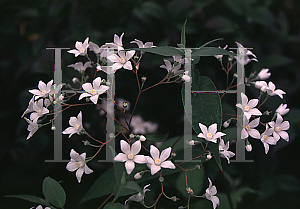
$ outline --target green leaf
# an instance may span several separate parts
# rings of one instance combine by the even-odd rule
[[[223,38],[217,38],[219,39],[215,39],[204,44],[199,47],[200,48],[201,48],[210,44],[211,43],[215,42],[216,41],[223,40]]]
[[[15,197],[17,198],[26,200],[32,202],[40,204],[47,206],[52,206],[47,201],[39,197],[28,195],[7,195],[4,197]]]
[[[143,194],[143,190],[141,188],[137,183],[133,181],[129,181],[125,186],[125,187],[134,191],[139,192],[142,194]]]
[[[167,132],[166,134],[162,135],[147,135],[145,136],[147,140],[151,141],[160,142],[166,141],[166,140],[168,137],[169,133]]]
[[[197,49],[193,50],[192,55],[193,56],[206,56],[223,55],[230,55],[234,56],[237,54],[228,51],[221,48],[213,47],[204,47]]]
[[[186,34],[185,29],[187,21],[187,19],[186,19],[183,25],[181,33],[181,47],[182,45],[184,49],[186,45],[186,37],[185,32]]]
[[[60,184],[56,181],[53,179],[49,177],[46,177],[44,180],[42,188],[43,189],[43,193],[45,196],[46,200],[56,207],[61,208],[63,208],[65,204],[66,199],[66,195],[64,190]]]
[[[222,124],[222,109],[220,97],[218,93],[193,93],[191,98],[192,112],[192,121],[190,117],[189,119],[195,132],[198,134],[201,132],[199,125],[201,123],[207,126],[207,127],[214,123],[217,123],[219,131]],[[217,91],[217,90],[212,81],[208,77],[204,76],[200,76],[199,72],[196,68],[193,72],[192,81],[192,91]],[[222,169],[221,162],[219,154],[218,143],[207,142],[212,153],[214,154],[216,162],[221,171]],[[185,96],[184,85],[182,91],[182,100],[185,107]]]
[[[121,187],[118,183],[116,186],[115,184],[114,190],[113,190],[115,198],[116,198],[129,195],[132,194],[137,193],[136,190],[130,189],[123,187]]]
[[[110,203],[107,203],[103,209],[125,209],[125,206],[122,204],[118,203],[114,203],[108,202]]]
[[[156,54],[164,56],[169,56],[180,55],[184,55],[184,54],[181,50],[177,49],[174,47],[166,46],[164,46],[162,47],[143,48],[132,48],[127,50],[134,50],[147,52]]]
[[[117,183],[122,185],[122,177],[126,175],[125,174],[124,163],[115,161],[113,162],[114,166],[114,171],[115,179]],[[110,146],[109,146],[111,150],[113,157],[113,159],[116,155],[116,153],[114,149]]]

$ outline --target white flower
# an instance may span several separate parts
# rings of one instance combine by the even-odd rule
[[[29,132],[29,133],[26,140],[27,140],[32,137],[34,133],[38,130],[39,127],[38,126],[37,121],[32,121],[28,119],[25,117],[23,118],[27,121],[28,125],[27,129]]]
[[[249,134],[252,138],[260,139],[260,133],[255,129],[253,129],[259,125],[259,122],[260,118],[257,118],[253,120],[249,123],[249,119],[248,119],[245,117],[243,117],[243,128],[241,134],[241,139],[243,139],[248,138]]]
[[[68,67],[72,67],[76,70],[82,73],[89,67],[92,68],[91,62],[90,61],[86,62],[83,66],[83,63],[82,62],[78,62],[74,64],[68,65]]]
[[[190,83],[191,77],[187,75],[188,73],[188,71],[185,71],[183,76],[181,77],[184,81],[188,83],[189,81]]]
[[[114,42],[112,43],[106,43],[105,45],[112,48],[116,48],[119,50],[117,51],[124,50],[122,42],[122,39],[124,35],[124,33],[122,33],[120,37],[118,35],[114,34]]]
[[[267,124],[266,123],[266,128],[265,133],[264,131],[261,135],[261,142],[263,143],[265,150],[265,154],[267,154],[269,150],[269,145],[276,145],[276,144],[278,140],[277,140],[273,137],[270,136],[273,134],[274,130],[274,128],[269,128]]]
[[[261,90],[262,92],[266,92],[268,87],[267,83],[264,81],[256,81],[255,83],[255,87]]]
[[[237,44],[239,53],[237,54],[244,54],[244,63],[240,63],[246,65],[251,61],[255,61],[258,62],[258,60],[256,59],[256,55],[249,50],[244,47],[244,46],[237,42],[234,42]],[[251,58],[250,60],[249,55],[250,55],[254,57],[255,57],[255,58]],[[240,61],[240,59],[237,59],[236,55],[235,58],[236,58],[239,63]]]
[[[259,100],[257,99],[251,99],[248,103],[248,99],[246,95],[242,92],[241,95],[242,100],[242,104],[237,104],[236,106],[242,109],[247,119],[248,119],[253,115],[259,116],[263,114],[256,108],[254,108],[258,103]]]
[[[45,114],[49,113],[49,110],[47,108],[43,107],[43,100],[41,99],[33,103],[33,110],[36,112],[32,112],[30,115],[30,120],[37,122],[35,121],[37,121],[39,117],[43,116]]]
[[[150,147],[150,151],[151,157],[147,156],[147,160],[148,162],[147,166],[149,167],[151,171],[151,175],[153,175],[163,168],[175,169],[176,168],[174,164],[169,160],[167,160],[170,155],[171,151],[171,147],[169,147],[165,149],[160,153],[158,149],[155,146],[151,145]]]
[[[77,118],[75,117],[70,117],[69,121],[69,125],[73,127],[69,127],[65,129],[62,133],[65,134],[70,134],[69,137],[70,138],[73,134],[77,133],[78,135],[83,128],[82,121],[82,112],[80,111],[77,116]]]
[[[76,171],[76,177],[79,184],[81,181],[81,180],[83,173],[88,174],[92,173],[93,172],[86,164],[86,160],[85,162],[86,157],[86,153],[82,153],[80,156],[75,150],[72,149],[70,153],[71,160],[70,161],[67,165],[66,168],[68,171],[72,172]]]
[[[229,140],[226,144],[226,146],[223,139],[220,139],[219,147],[219,151],[220,157],[228,159],[227,160],[229,165],[230,163],[229,158],[233,157],[234,155],[235,157],[235,153],[234,153],[230,151],[228,151],[229,147]]]
[[[103,45],[100,47],[96,44],[92,42],[89,42],[89,44],[88,48],[96,54],[100,54],[100,58],[106,57],[107,55],[108,46],[107,45]]]
[[[153,42],[146,42],[144,45],[142,41],[135,39],[136,40],[129,42],[132,43],[136,43],[137,44],[139,48],[148,48],[155,47],[157,46],[153,46]]]
[[[276,113],[277,113],[283,116],[284,115],[288,113],[289,112],[289,108],[287,108],[287,104],[282,104],[276,109]]]
[[[29,102],[27,109],[25,110],[21,117],[22,118],[23,118],[25,114],[29,113],[34,111],[33,107],[34,101],[34,95]]]
[[[77,41],[76,40],[75,47],[77,49],[70,50],[66,52],[75,54],[75,58],[76,57],[80,55],[85,56],[87,53],[87,49],[89,45],[88,43],[89,41],[89,37],[87,37],[84,42],[84,43]]]
[[[140,202],[144,200],[144,195],[143,195],[139,192],[140,193],[138,193],[135,195],[130,196],[125,202],[125,206],[126,205],[128,201],[133,201]],[[145,195],[146,192],[151,190],[148,189],[146,188],[150,186],[150,184],[149,184],[145,186],[144,185],[143,191]]]
[[[97,103],[99,96],[100,95],[106,92],[109,88],[109,87],[105,85],[101,85],[102,80],[101,79],[100,77],[96,77],[98,78],[94,79],[92,84],[90,83],[84,83],[82,86],[82,88],[88,93],[82,93],[79,98],[79,100],[86,97],[91,97],[89,98],[94,104],[98,104]]]
[[[283,119],[281,115],[279,114],[277,114],[277,117],[276,122],[272,121],[268,123],[272,128],[274,128],[273,136],[277,142],[280,138],[280,137],[287,141],[288,143],[289,139],[289,136],[287,132],[284,130],[288,130],[290,127],[290,125],[288,121],[283,121]]]
[[[177,64],[176,67],[174,63],[173,66],[169,60],[164,60],[165,64],[166,65],[161,65],[160,68],[164,68],[167,69],[168,72],[172,71],[174,74],[175,75],[176,75],[180,74],[184,72],[184,70],[180,70],[181,66],[180,64]]]
[[[275,84],[270,81],[268,84],[267,93],[271,96],[278,95],[282,100],[283,98],[283,94],[287,94],[285,92],[279,89],[275,90],[276,87]]]
[[[265,68],[261,70],[258,74],[259,79],[262,80],[268,79],[271,75],[272,74],[268,72],[269,70],[270,69],[265,69]]]
[[[176,56],[172,56],[174,60],[174,62],[176,62],[180,64],[182,64],[186,61],[185,60],[184,58],[183,60],[181,55],[174,55]]]
[[[140,164],[147,163],[147,160],[145,156],[143,155],[136,155],[140,152],[141,148],[141,143],[139,140],[134,143],[133,143],[131,147],[130,146],[126,141],[122,140],[120,142],[121,151],[122,149],[123,153],[119,153],[114,159],[115,161],[124,162],[125,162],[125,167],[128,175],[129,174],[134,170],[135,164],[133,163],[138,163]]]
[[[203,133],[199,133],[197,137],[207,139],[205,140],[210,141],[214,143],[217,143],[217,138],[221,138],[219,137],[223,136],[227,134],[221,132],[217,132],[217,124],[215,123],[211,125],[210,125],[208,129],[207,128],[206,126],[200,123],[199,122],[199,126],[202,132]]]
[[[213,196],[217,194],[217,190],[215,186],[211,184],[213,183],[211,182],[210,178],[208,178],[209,182],[209,186],[206,190],[205,197],[206,195],[206,199],[210,200],[211,202],[212,200],[213,206],[214,209],[219,205],[219,198],[217,196]]]
[[[218,59],[218,60],[222,60],[223,55],[214,55],[214,57]],[[225,49],[229,46],[227,45],[223,48],[222,48],[219,46],[218,48],[226,50]]]
[[[28,91],[33,94],[34,94],[36,99],[40,98],[41,97],[45,98],[46,97],[48,96],[51,90],[52,85],[53,81],[54,80],[50,80],[47,84],[47,85],[42,81],[40,79],[38,86],[39,90],[35,89],[31,90]]]
[[[122,51],[118,51],[118,55],[114,54],[107,57],[110,61],[114,62],[115,63],[111,66],[114,72],[119,69],[123,67],[123,68],[128,70],[132,70],[132,65],[130,61],[129,61],[133,56],[135,53],[135,51],[133,50],[129,51],[126,51],[128,52]]]
[[[42,209],[44,208],[40,205],[35,208],[36,209]],[[52,209],[50,207],[46,207],[43,209]],[[34,209],[34,207],[29,208],[32,209]]]

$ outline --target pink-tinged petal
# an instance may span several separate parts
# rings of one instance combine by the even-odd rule
[[[38,87],[41,91],[46,90],[46,84],[42,81],[40,79],[38,86]]]
[[[73,126],[77,125],[78,123],[78,121],[76,117],[70,117],[69,122],[70,125]]]
[[[163,168],[175,169],[177,167],[169,160],[167,161],[162,162],[160,166]]]
[[[150,153],[153,159],[155,160],[159,158],[160,151],[159,153],[159,151],[155,146],[151,145],[150,148]]]
[[[276,122],[272,121],[268,123],[271,127],[275,127],[275,123]]]
[[[85,174],[89,174],[93,172],[93,170],[91,169],[85,164],[84,168]]]
[[[134,162],[132,160],[128,160],[127,162],[126,160],[125,166],[127,173],[127,174],[131,174],[131,173],[133,170],[135,166]]]
[[[84,172],[84,168],[83,167],[79,168],[76,172],[76,177],[78,181],[79,184],[81,181],[82,176]]]
[[[162,167],[152,164],[151,167],[151,175],[153,175],[158,172],[161,168]]]
[[[66,51],[69,53],[71,53],[75,54],[75,58],[76,57],[81,53],[77,50],[73,49],[73,50]]]
[[[212,186],[212,180],[211,182],[210,178],[208,178],[209,182],[209,188],[213,187]],[[207,188],[206,192],[208,190],[209,191]],[[209,193],[209,192],[208,191],[208,193]]]
[[[243,110],[243,106],[240,104],[236,104],[236,108],[237,107]]]
[[[229,141],[227,141],[226,145],[224,147],[225,150],[228,150],[229,149]],[[223,142],[223,143],[225,143]],[[223,140],[224,141],[224,140]],[[229,152],[229,151],[228,152]]]
[[[99,96],[100,95],[93,95],[95,96],[91,96],[90,99],[94,104],[97,104]]]
[[[82,121],[82,112],[80,111],[77,116],[78,121],[81,125]]]
[[[86,92],[90,93],[91,91],[91,90],[95,89],[93,88],[91,83],[84,83],[82,86],[82,87]]]
[[[85,49],[88,45],[89,39],[89,37],[87,37],[84,42],[83,44]]]
[[[258,126],[259,124],[260,118],[257,118],[253,120],[248,124],[251,128],[254,128]]]
[[[136,140],[136,142],[132,144],[131,149],[131,153],[134,155],[136,155],[140,152],[141,148],[141,143],[139,139],[137,142]]]
[[[276,89],[273,93],[273,95],[277,95],[282,99],[283,99],[283,95],[281,94],[285,94],[287,93],[279,89],[277,91]]]
[[[123,64],[119,63],[115,63],[111,66],[114,71],[115,71],[123,67]]]
[[[260,139],[260,133],[255,129],[249,129],[248,131],[249,135],[253,138]]]
[[[82,159],[78,153],[73,149],[71,149],[70,154],[71,160],[79,161],[82,160]]]
[[[73,172],[79,168],[78,163],[79,162],[76,162],[72,161],[74,162],[69,162],[66,167],[67,170],[71,172]]]
[[[89,97],[92,95],[87,93],[82,93],[79,97],[78,101],[79,100],[83,99],[81,98]]]
[[[153,44],[153,42],[147,42],[144,44],[144,48],[147,48],[154,47]]]
[[[274,83],[270,81],[268,84],[268,88],[272,90],[275,90],[276,87]]]
[[[276,123],[277,124],[281,124],[283,120],[282,116],[279,114],[277,114]]]
[[[263,143],[265,150],[265,154],[267,154],[269,150],[269,145],[267,143]]]
[[[254,109],[250,109],[248,112],[249,114],[259,116],[263,114],[256,108],[252,108]]]
[[[219,198],[217,196],[213,196],[212,195],[211,200],[213,204],[213,209],[214,209],[218,206],[216,205],[219,205]]]
[[[44,95],[38,90],[36,89],[32,89],[34,90],[29,90],[29,92],[35,95],[42,96]]]
[[[214,136],[213,134],[213,139],[212,137],[213,140],[221,137],[227,134],[221,132],[217,132]]]
[[[34,112],[35,113],[31,113],[30,116],[30,120],[34,121],[38,121],[37,120],[40,116],[38,113]]]
[[[248,104],[249,108],[251,109],[257,105],[259,101],[258,99],[251,99]]]
[[[246,131],[244,127],[241,132],[241,139],[249,138],[247,137],[249,136],[247,131]]]
[[[281,137],[282,138],[288,142],[289,140],[289,136],[287,132],[283,131],[278,131],[280,132],[277,132]]]
[[[214,194],[213,195],[217,194],[217,191],[216,186],[210,186],[210,193]]]
[[[126,59],[126,54],[125,53],[127,52],[123,51],[118,51],[119,56],[122,58]]]
[[[93,87],[94,89],[98,89],[99,86],[100,88],[101,83],[101,79],[102,78],[98,77],[97,78],[93,80]]]
[[[76,129],[73,128],[73,127],[69,127],[65,129],[62,133],[63,134],[70,134],[69,137],[69,138],[75,133],[77,133]]]
[[[280,135],[278,133],[274,132],[273,135],[274,138],[277,142],[280,138]]]
[[[132,65],[130,61],[127,61],[123,66],[123,68],[128,70],[132,70]]]
[[[129,155],[131,151],[130,148],[129,144],[124,140],[121,140],[120,143],[121,150],[127,155]]]
[[[147,163],[148,162],[147,159],[144,155],[135,155],[133,159],[134,162],[141,164]]]
[[[203,138],[206,138],[207,132],[207,127],[204,125],[200,123],[199,122],[199,126],[204,136]],[[200,134],[197,136],[200,137],[202,136],[199,136]]]
[[[47,83],[46,88],[47,90],[51,90],[50,89],[53,83],[53,79],[51,80]]]
[[[173,148],[169,147],[165,149],[161,152],[160,158],[161,162],[163,162],[170,156],[171,150]]]
[[[217,131],[217,124],[215,123],[211,125],[210,125],[208,129],[208,133],[211,133],[213,136]]]
[[[114,54],[112,55],[110,55],[106,58],[112,62],[120,62],[120,57],[118,55]]]
[[[124,162],[128,159],[126,154],[122,153],[119,153],[116,157],[115,155],[114,161],[123,162]]]
[[[99,94],[101,94],[105,93],[109,88],[108,86],[102,85],[101,85],[99,89],[99,93],[100,92]]]
[[[246,95],[242,92],[241,95],[242,102],[242,106],[244,106],[248,104],[248,99]],[[243,108],[242,107],[242,109],[243,109]]]
[[[80,153],[80,157],[82,161],[85,161],[86,157],[86,153],[82,153],[81,155]]]
[[[45,114],[49,113],[49,110],[46,108],[44,106],[41,112],[41,114]]]
[[[148,164],[146,165],[150,168],[148,165],[150,164],[150,165],[154,164],[154,160],[150,157],[149,156],[145,156],[146,159]]]
[[[266,140],[267,143],[271,145],[276,145],[276,144],[278,140],[277,140],[273,137],[268,137]]]
[[[208,141],[215,143],[217,143],[217,138],[214,138],[210,139],[205,139]]]
[[[130,60],[134,55],[135,54],[135,50],[129,50],[131,51],[127,51],[126,54],[125,58],[126,60]]]
[[[288,121],[285,121],[280,125],[282,131],[283,130],[288,130],[290,127],[290,125]]]
[[[135,41],[131,41],[130,43],[136,43],[137,44],[139,48],[143,48],[143,42],[139,40],[135,39]]]
[[[76,41],[75,46],[76,49],[78,49],[82,48],[82,42]]]

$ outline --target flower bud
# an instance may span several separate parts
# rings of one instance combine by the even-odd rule
[[[123,107],[123,108],[127,108],[128,107],[128,103],[129,102],[125,101],[122,103]]]
[[[196,141],[193,140],[189,141],[189,145],[193,146],[194,144],[195,146],[195,142]]]
[[[212,157],[210,153],[206,156],[206,157],[209,161]]]
[[[263,69],[259,72],[258,76],[260,80],[264,80],[269,78],[271,74],[272,73],[267,72],[270,70],[268,69]]]
[[[142,177],[142,176],[139,172],[134,175],[134,179],[141,179]]]
[[[142,82],[145,82],[147,78],[148,77],[142,76],[141,78]]]
[[[79,79],[75,77],[72,79],[72,81],[74,84],[79,83],[80,83]]]
[[[142,135],[141,134],[139,140],[142,141],[146,141],[146,137]]]
[[[175,202],[180,199],[175,196],[173,196],[172,195],[171,200]]]
[[[190,83],[191,77],[187,75],[183,75],[181,78],[186,82],[188,83],[189,81]]]
[[[229,121],[225,121],[223,124],[224,129],[225,128],[229,127],[230,121],[228,122]]]
[[[132,139],[134,138],[134,134],[130,134],[129,136],[131,140]]]
[[[53,131],[57,129],[56,128],[54,124],[51,126],[51,130]]]
[[[283,115],[287,114],[289,112],[289,108],[287,108],[287,104],[281,104],[276,110],[276,112],[282,116]]]
[[[97,63],[97,68],[96,66],[98,72],[99,71],[102,69],[100,65]]]
[[[248,142],[250,141],[247,141],[246,146],[246,150],[249,152],[253,151],[252,150],[252,145]]]
[[[164,179],[161,175],[159,178],[160,183],[161,182],[165,181],[164,180]]]

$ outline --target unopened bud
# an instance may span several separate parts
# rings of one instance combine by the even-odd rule
[[[97,63],[97,68],[96,66],[98,72],[99,71],[102,69],[100,65]]]
[[[173,196],[172,195],[171,200],[175,202],[180,199],[175,196]]]
[[[246,146],[246,150],[249,152],[253,151],[252,150],[252,145],[248,142],[250,141],[247,141]]]
[[[160,183],[161,182],[165,181],[164,180],[164,179],[161,175],[159,178]]]
[[[267,110],[267,111],[264,112],[263,115],[270,115],[271,112]]]
[[[137,173],[134,175],[134,179],[141,179],[142,177],[141,173],[137,172],[139,173]]]
[[[91,143],[87,140],[83,141],[83,142],[85,146],[89,146],[90,144]]]
[[[147,78],[148,77],[142,76],[141,78],[142,82],[145,82]]]
[[[130,134],[129,136],[131,140],[132,139],[134,138],[134,134]]]
[[[212,158],[211,154],[209,154],[205,157],[209,160]]]
[[[200,169],[201,167],[198,163],[195,167],[195,169]]]
[[[56,130],[56,129],[55,125],[52,125],[51,128],[52,131]]]
[[[229,127],[230,122],[226,121],[223,123],[223,127],[225,128]]]
[[[193,146],[194,144],[195,146],[195,142],[196,141],[193,140],[189,141],[189,145]]]
[[[139,138],[140,141],[146,141],[146,137],[142,135],[140,135]]]
[[[80,83],[79,79],[75,77],[72,79],[72,81],[74,84],[79,83]]]

